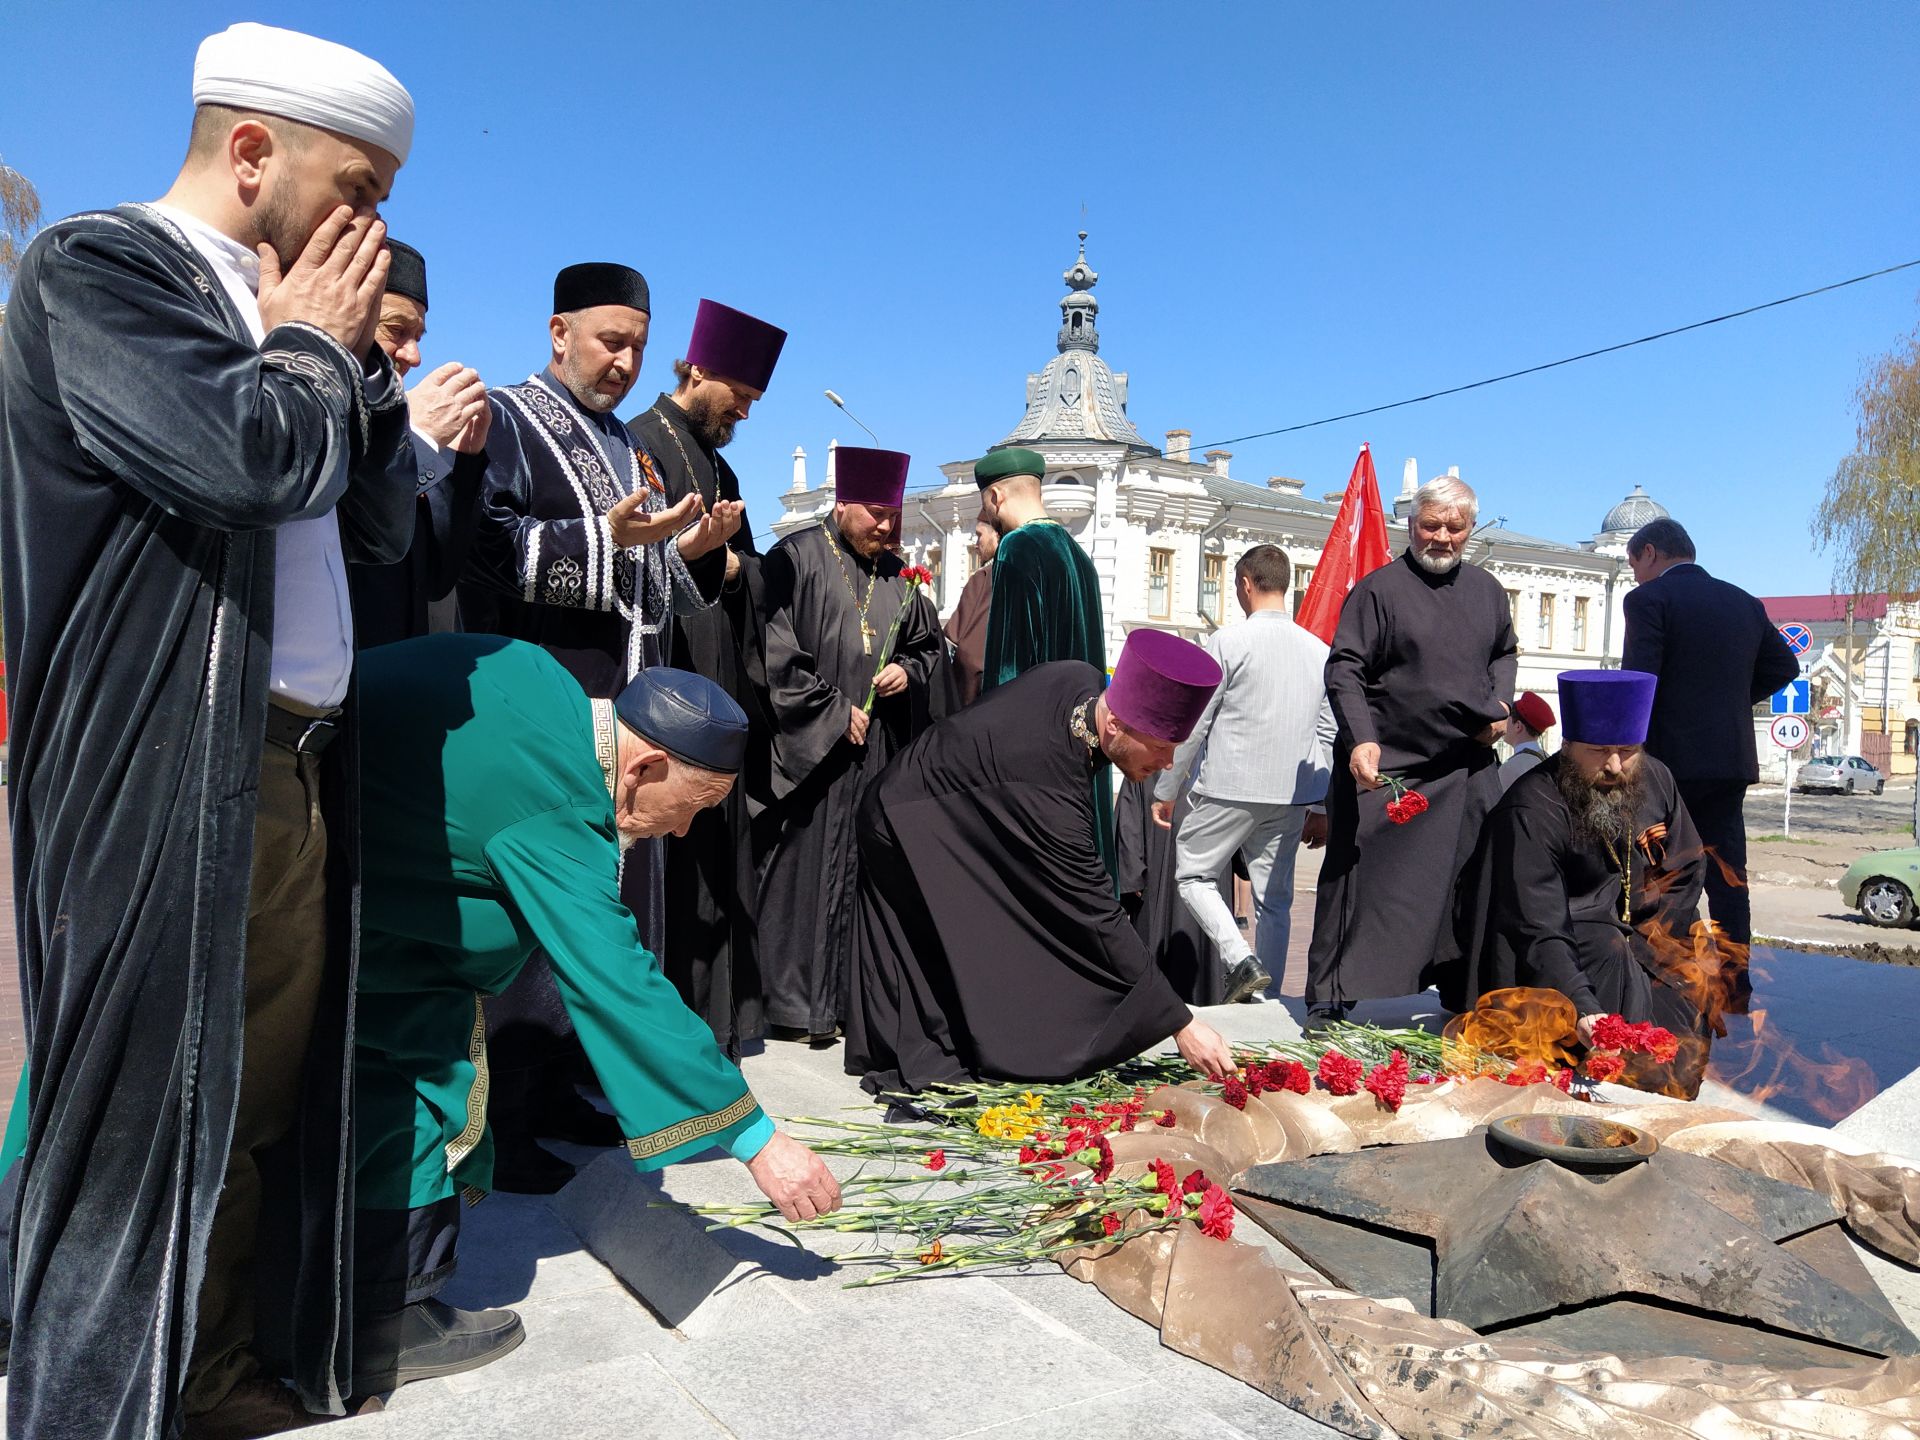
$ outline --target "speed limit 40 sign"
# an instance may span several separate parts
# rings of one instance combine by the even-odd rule
[[[1770,736],[1776,746],[1789,751],[1796,750],[1806,743],[1810,735],[1810,727],[1805,717],[1797,715],[1781,715],[1774,719],[1770,728]]]

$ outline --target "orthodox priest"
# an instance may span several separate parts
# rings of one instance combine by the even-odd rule
[[[417,480],[412,539],[405,558],[391,565],[351,567],[356,643],[361,649],[458,627],[454,589],[467,557],[477,518],[490,416],[485,387],[476,370],[450,361],[420,379],[406,395]],[[419,250],[389,238],[390,267],[374,338],[402,379],[420,365],[428,308],[426,264]]]
[[[1106,672],[1105,631],[1098,576],[1090,558],[1066,528],[1047,516],[1043,495],[1044,457],[1028,448],[997,449],[975,464],[975,477],[984,508],[999,534],[981,683],[983,693],[1042,663],[1075,658]],[[1117,875],[1111,779],[1102,772],[1091,780],[1099,849],[1109,873]]]
[[[943,658],[937,621],[894,554],[909,459],[903,452],[841,446],[836,458],[836,502],[830,519],[784,538],[766,557],[766,683],[773,724],[771,787],[775,802],[758,817],[760,958],[770,1024],[776,1037],[830,1044],[845,1016],[858,860],[854,834],[855,811],[861,795],[891,757],[913,737],[916,700],[922,704]]]
[[[688,1005],[707,1020],[723,1049],[737,1058],[742,1044],[763,1037],[765,1020],[756,950],[755,898],[748,788],[764,800],[769,730],[756,680],[764,651],[762,561],[743,509],[739,529],[724,550],[724,576],[716,605],[678,618],[669,652],[671,664],[716,681],[746,712],[753,726],[746,753],[753,772],[716,807],[696,815],[686,835],[665,840],[665,959],[668,975]],[[674,365],[677,385],[627,425],[635,444],[653,457],[668,505],[696,496],[710,509],[722,501],[741,502],[740,480],[720,452],[768,389],[787,332],[721,303],[702,299],[685,354]]]
[[[461,607],[473,626],[537,643],[562,663],[592,698],[612,698],[642,669],[667,662],[675,616],[704,610],[718,598],[725,573],[720,549],[738,528],[742,505],[723,498],[709,510],[696,493],[667,504],[652,458],[611,414],[629,393],[641,366],[650,325],[650,295],[644,276],[624,264],[590,262],[568,266],[555,277],[548,366],[524,382],[492,391],[487,480]],[[543,961],[537,957],[489,1015],[497,1061],[496,1110],[502,1189],[549,1194],[571,1177],[572,1168],[533,1142],[534,1133],[593,1145],[617,1139],[572,1089],[581,1065],[570,1022]],[[622,891],[653,954],[664,954],[664,846],[657,837],[637,841],[622,863]]]
[[[1461,889],[1462,966],[1456,984],[1442,987],[1449,1007],[1467,1011],[1484,992],[1516,985],[1557,990],[1573,1003],[1584,1042],[1593,1043],[1593,1025],[1604,1014],[1664,1026],[1681,1039],[1681,1050],[1668,1064],[1629,1054],[1626,1083],[1690,1098],[1697,1094],[1717,1020],[1716,953],[1697,917],[1708,861],[1670,771],[1644,749],[1657,678],[1641,671],[1565,672],[1558,677],[1563,740],[1562,749],[1521,776],[1490,815]]]
[[[866,794],[859,811],[860,872],[853,1003],[848,1026],[847,1067],[876,1096],[989,1078],[1052,1083],[1080,1078],[1151,1048],[1170,1037],[1193,1065],[1216,1078],[1233,1067],[1226,1042],[1182,1003],[1123,911],[1098,848],[1089,772],[1101,778],[1110,766],[1139,782],[1167,769],[1222,678],[1218,664],[1199,647],[1164,632],[1140,630],[1129,635],[1110,686],[1093,666],[1072,660],[1038,666],[936,726],[902,752]]]
[[[1475,494],[1459,479],[1443,475],[1418,489],[1408,518],[1409,544],[1400,557],[1359,580],[1345,601],[1326,665],[1326,685],[1338,731],[1327,803],[1328,839],[1318,886],[1306,992],[1310,1021],[1337,1020],[1355,1001],[1412,994],[1429,984],[1437,961],[1453,949],[1449,918],[1456,882],[1498,788],[1493,745],[1511,708],[1518,657],[1508,598],[1494,577],[1461,561],[1478,510]],[[1407,789],[1425,797],[1425,809],[1410,817],[1397,798]]]
[[[13,1241],[14,1298],[7,1431],[19,1437],[119,1437],[262,1432],[343,1407],[350,1326],[342,1249],[352,1192],[345,1145],[358,848],[348,563],[398,560],[409,538],[415,484],[403,393],[373,334],[389,263],[377,212],[411,146],[412,99],[381,65],[336,43],[242,23],[204,41],[194,61],[194,120],[183,169],[161,201],[72,217],[43,229],[22,257],[0,342],[0,548],[10,706],[14,887],[31,1086]],[[261,1366],[254,1307],[256,1251],[290,1273],[276,1276],[279,1363]],[[265,1190],[283,1178],[285,1246],[257,1247]]]
[[[692,817],[730,791],[747,747],[747,717],[713,681],[662,666],[642,671],[613,701],[589,700],[560,664],[534,646],[495,637],[445,634],[377,650],[364,661],[368,870],[356,1053],[358,1148],[356,1393],[367,1394],[484,1365],[519,1344],[522,1324],[511,1311],[463,1311],[434,1298],[455,1272],[460,1212],[493,1186],[483,1008],[509,985],[537,942],[544,950],[611,1103],[630,1158],[649,1170],[719,1147],[746,1165],[756,1184],[793,1220],[831,1211],[839,1200],[832,1174],[801,1145],[775,1131],[739,1073],[659,971],[618,894],[618,848],[641,836],[684,832]]]

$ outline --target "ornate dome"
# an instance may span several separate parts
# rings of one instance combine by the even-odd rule
[[[1600,529],[1601,534],[1621,533],[1630,534],[1652,520],[1669,517],[1668,510],[1648,495],[1637,483],[1630,494],[1608,512]]]

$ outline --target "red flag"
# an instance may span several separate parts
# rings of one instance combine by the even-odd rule
[[[1389,562],[1391,557],[1384,514],[1369,445],[1362,444],[1337,515],[1297,616],[1297,623],[1330,645],[1343,604],[1355,584],[1365,575]]]

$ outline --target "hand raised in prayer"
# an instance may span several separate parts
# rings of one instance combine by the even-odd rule
[[[865,709],[858,705],[850,706],[850,722],[844,737],[851,743],[858,745],[864,745],[871,717]]]
[[[742,562],[738,553],[729,546],[726,551],[724,583],[731,584],[738,580],[742,570]]]
[[[664,540],[676,534],[703,513],[703,503],[697,493],[690,493],[677,503],[658,513],[648,514],[643,508],[649,498],[646,489],[639,489],[618,501],[607,513],[609,530],[615,544],[624,547],[642,546]]]
[[[840,1207],[841,1195],[837,1180],[816,1154],[784,1133],[777,1131],[746,1166],[755,1184],[788,1221],[796,1222],[831,1213]]]
[[[1154,822],[1161,828],[1171,830],[1173,821],[1174,801],[1156,800],[1152,803],[1151,811]]]
[[[709,513],[679,536],[678,543],[683,559],[693,560],[722,545],[738,531],[745,504],[740,501],[717,500]]]
[[[1329,833],[1328,815],[1324,812],[1309,811],[1304,820],[1301,836],[1301,844],[1307,849],[1319,849],[1324,847]]]
[[[876,693],[879,697],[891,697],[905,692],[908,687],[909,679],[907,672],[897,661],[889,664],[877,673],[874,682]]]
[[[491,410],[484,397],[473,405],[469,406],[466,419],[459,435],[452,443],[450,448],[460,454],[478,454],[484,452],[490,428]]]
[[[1350,756],[1349,768],[1352,775],[1362,788],[1377,789],[1384,783],[1379,772],[1381,748],[1377,743],[1367,742],[1354,746]]]
[[[278,254],[265,241],[256,247],[260,257],[258,302],[262,325],[267,331],[290,322],[303,322],[325,331],[357,358],[369,354],[389,266],[385,226],[371,210],[358,213],[342,204],[320,223],[293,264],[283,272]]]
[[[456,362],[448,362],[421,379],[406,395],[411,426],[438,446],[445,448],[460,448],[456,443],[466,437],[475,420],[475,411],[486,412],[485,387],[477,372]],[[482,423],[481,440],[483,445],[486,426]]]
[[[1173,1036],[1178,1052],[1197,1070],[1211,1080],[1222,1080],[1234,1071],[1235,1065],[1230,1048],[1218,1032],[1202,1021],[1195,1018]]]

